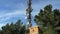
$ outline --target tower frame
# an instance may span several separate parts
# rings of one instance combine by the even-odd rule
[[[31,1],[33,0],[28,0],[27,2],[27,6],[28,6],[26,10],[27,20],[28,25],[27,23],[28,27],[28,28],[32,26],[31,19],[31,14],[32,10],[31,3],[32,5]]]

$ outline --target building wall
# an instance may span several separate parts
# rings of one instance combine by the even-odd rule
[[[33,27],[29,28],[29,34],[39,34],[39,31],[38,26]]]

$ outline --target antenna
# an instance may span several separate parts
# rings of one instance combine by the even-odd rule
[[[28,0],[27,2],[27,6],[28,6],[26,10],[27,22],[27,24],[28,28],[32,26],[31,19],[31,14],[32,10],[31,3],[32,5],[31,1],[33,0]]]

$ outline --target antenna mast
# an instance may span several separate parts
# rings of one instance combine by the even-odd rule
[[[32,10],[31,3],[32,5],[31,1],[33,0],[28,0],[27,4],[28,6],[26,10],[27,20],[27,22],[28,28],[32,26],[31,19],[31,14]]]

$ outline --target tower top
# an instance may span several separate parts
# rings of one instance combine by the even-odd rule
[[[32,10],[31,3],[32,5],[31,1],[33,0],[28,0],[27,2],[27,6],[28,6],[26,10],[27,20],[28,25],[27,23],[28,27],[31,27],[32,26],[31,19],[31,14]]]
[[[28,11],[30,14],[32,11],[31,3],[32,5],[31,1],[33,0],[28,0],[27,2],[28,8],[25,10]]]

